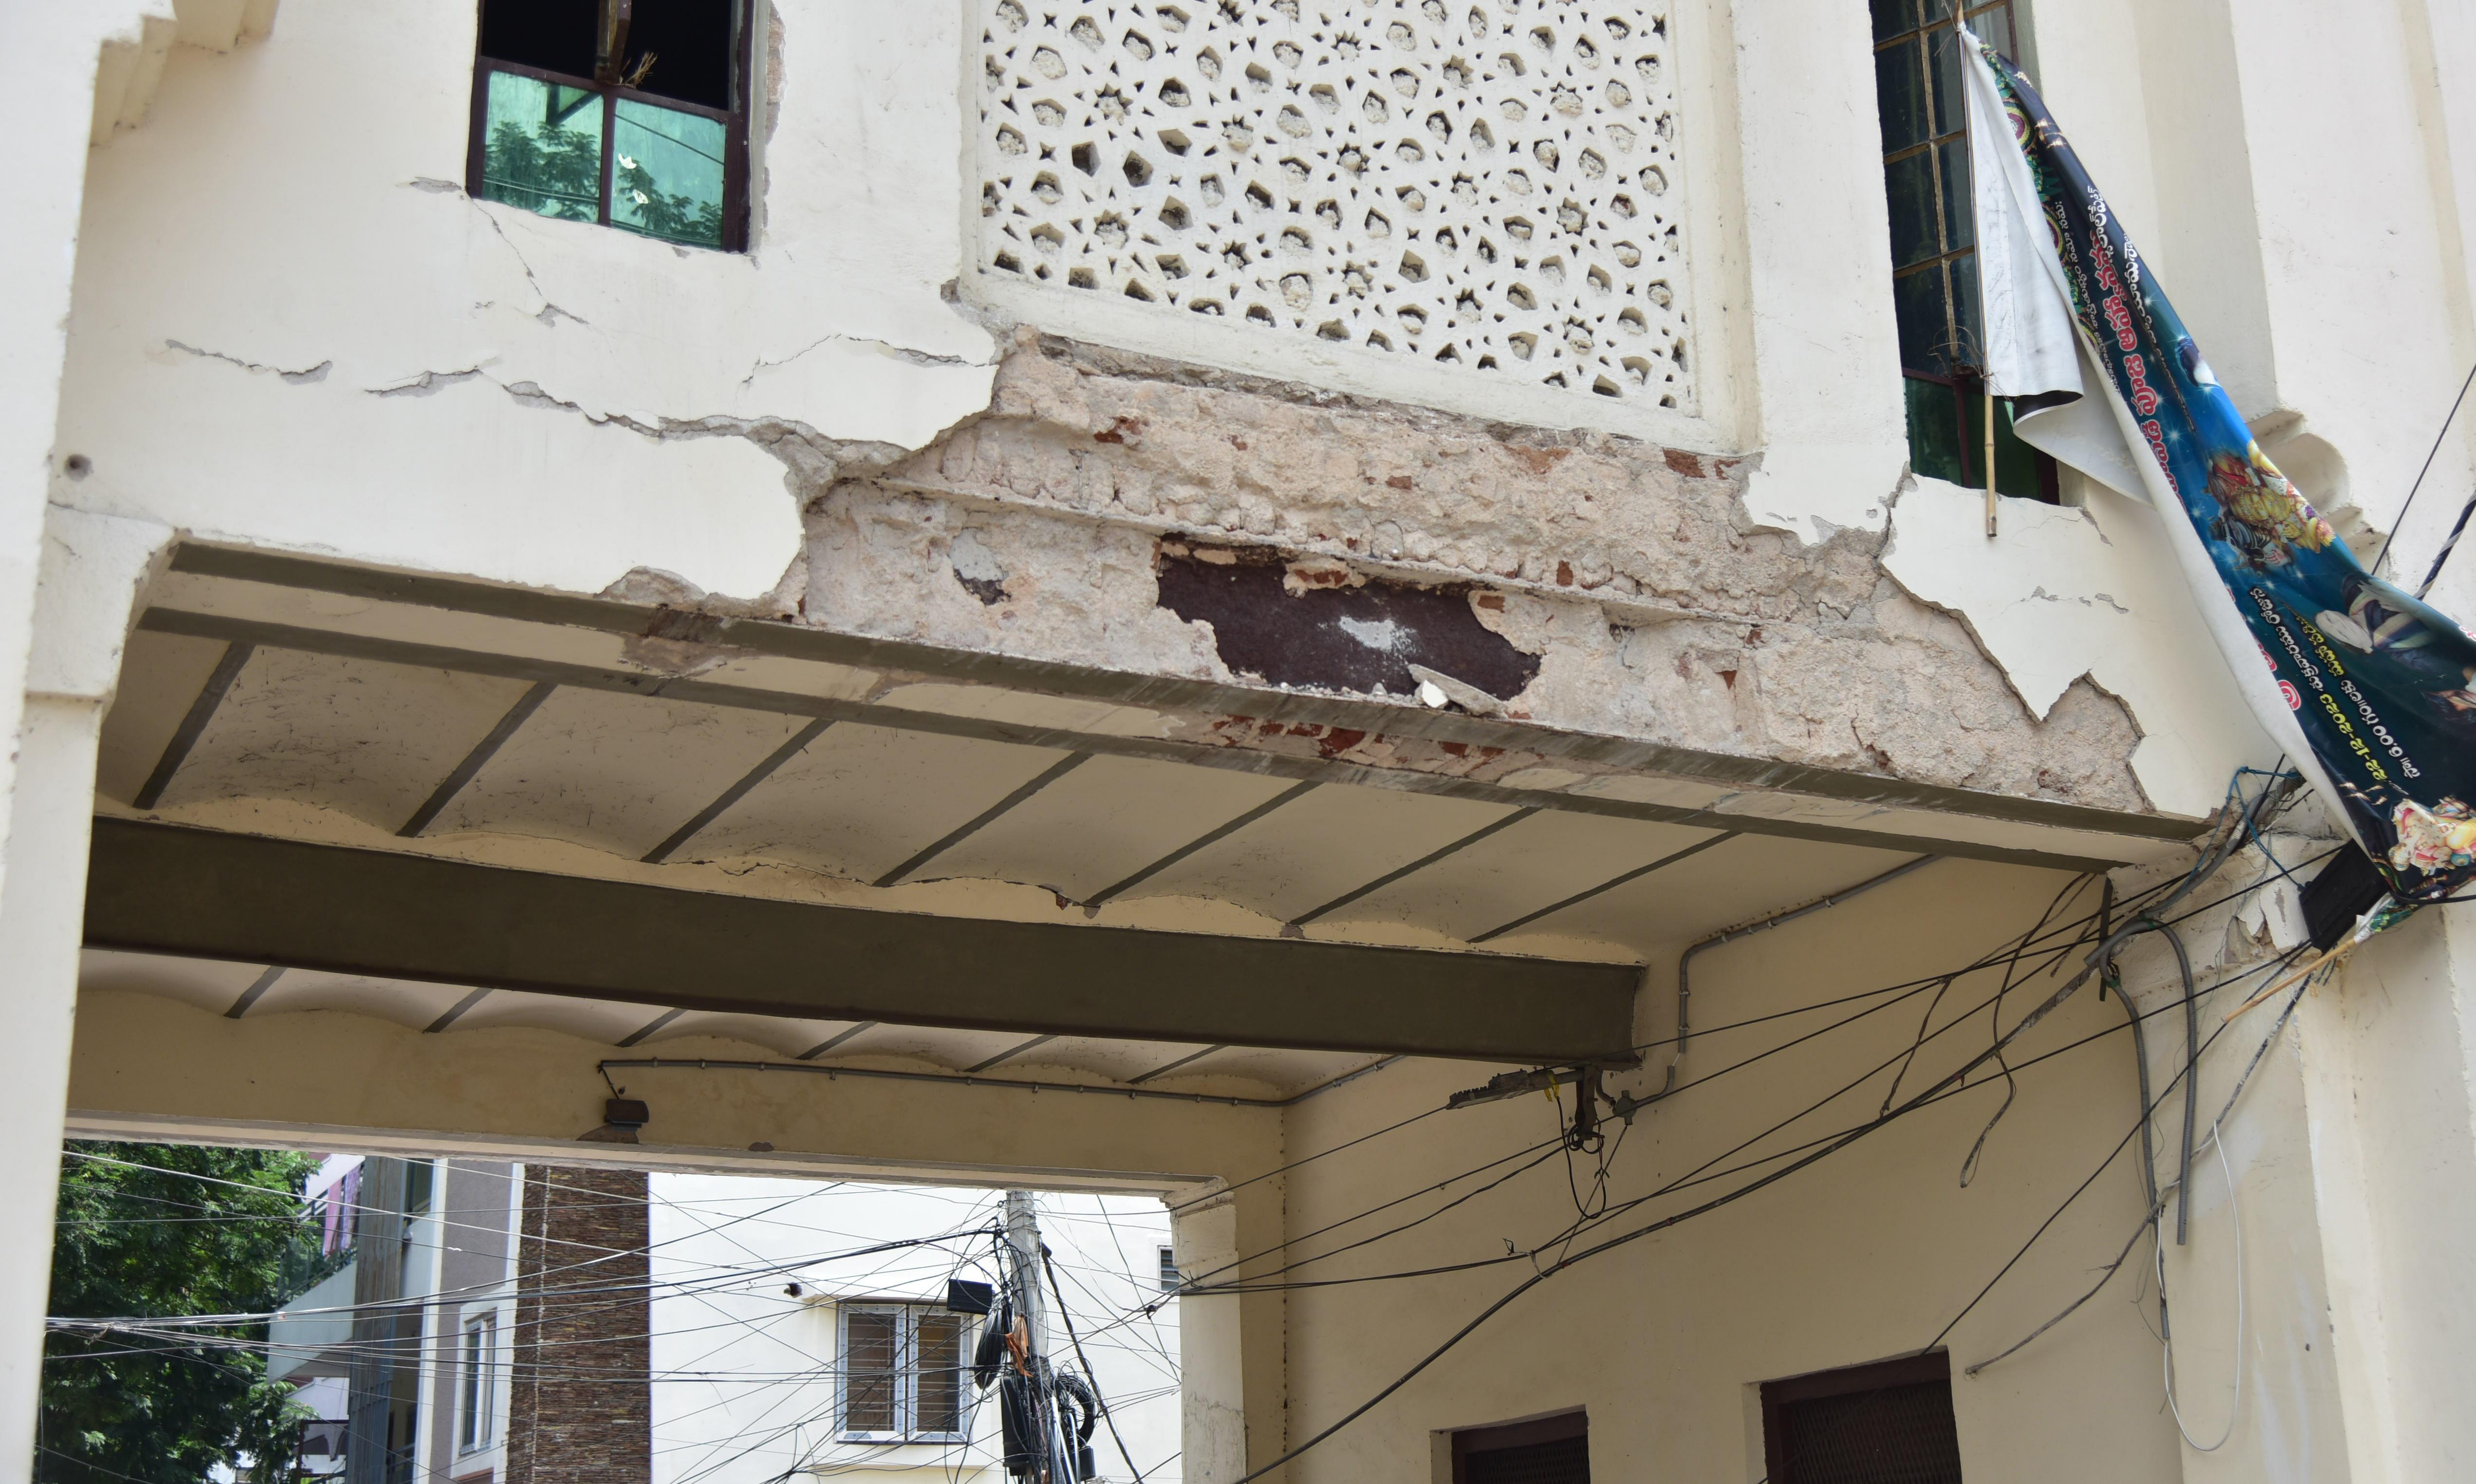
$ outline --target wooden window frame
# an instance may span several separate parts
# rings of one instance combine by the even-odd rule
[[[1579,1408],[1516,1422],[1457,1429],[1450,1433],[1450,1484],[1467,1484],[1467,1461],[1470,1454],[1589,1437],[1587,1408]]]
[[[1950,1371],[1948,1352],[1937,1351],[1926,1354],[1830,1370],[1761,1384],[1760,1389],[1766,1469],[1769,1484],[1799,1484],[1787,1470],[1786,1407],[1802,1401],[1882,1391],[1894,1387],[1938,1382],[1949,1390]]]
[[[611,227],[617,103],[631,101],[719,121],[725,129],[722,252],[747,252],[750,218],[750,96],[755,65],[753,21],[759,0],[734,0],[732,108],[719,110],[594,78],[578,76],[491,58],[476,50],[468,130],[467,196],[483,201],[489,77],[495,71],[594,93],[601,104],[601,152],[596,225]],[[703,245],[622,229],[650,240],[686,248]],[[606,27],[611,5],[624,11],[630,0],[604,0]]]

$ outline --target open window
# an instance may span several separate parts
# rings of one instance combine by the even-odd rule
[[[1994,49],[2018,62],[2022,31],[2019,0],[1962,4],[1957,0],[1870,0],[1879,116],[1890,214],[1894,281],[1912,467],[1919,474],[1974,488],[1985,488],[1986,408],[1979,286],[1958,22],[1964,9],[1968,26]],[[1995,487],[1999,493],[2056,503],[2059,498],[2055,462],[2014,435],[2012,408],[2004,398],[1993,403]]]
[[[556,218],[600,224],[684,245],[742,252],[747,239],[751,0],[482,0],[466,185],[469,194]]]

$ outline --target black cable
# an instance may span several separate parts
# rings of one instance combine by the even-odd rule
[[[2404,525],[2410,507],[2446,437],[2447,431],[2467,395],[2470,386],[2476,386],[2476,366],[2471,366],[2471,370],[2437,434],[2437,438],[2392,526],[2370,570],[2377,572],[2398,532]]]
[[[1092,1391],[1099,1412],[1129,1471],[1135,1484],[1143,1484],[1144,1472],[1132,1460],[1131,1454],[1115,1424],[1114,1416],[1100,1395],[1096,1371],[1085,1354],[1055,1273],[1049,1247],[1043,1242],[1040,1246],[1040,1255],[1052,1294],[1055,1298],[1059,1314],[1086,1380]]]
[[[1931,1351],[1973,1309],[2077,1198],[2092,1183],[2136,1133],[2145,1132],[2149,1119],[2154,1116],[2155,1104],[2144,1104],[2140,1122],[2078,1188],[2046,1219],[1997,1274],[1924,1348]],[[2083,1305],[2102,1288],[2126,1258],[2142,1230],[2153,1228],[2163,1211],[2163,1200],[2153,1200],[2141,1224],[2117,1259],[2104,1269],[2097,1283],[2054,1317],[2004,1351],[1968,1368],[1966,1373],[1972,1375],[2021,1348]],[[2285,1028],[2307,986],[2299,984],[2231,1090],[2219,1119],[2223,1121],[2267,1051]],[[2213,1031],[2208,1044],[2213,1044],[2233,1023],[2228,1021]],[[2291,962],[2301,949],[2290,952],[2275,962]],[[2188,1065],[2187,1073],[2197,1082],[2197,1063]],[[2189,1082],[2185,1090],[2188,1101],[2195,1088]],[[2179,1185],[2179,1201],[2184,1194]]]

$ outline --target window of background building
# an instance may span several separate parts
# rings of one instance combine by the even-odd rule
[[[845,1437],[877,1441],[957,1441],[965,1434],[963,1371],[969,1316],[914,1305],[845,1305],[840,1308],[840,1430]]]
[[[1985,401],[1980,349],[1982,329],[1960,47],[1956,0],[1870,0],[1878,100],[1912,466],[1917,473],[1979,489],[1984,485]],[[2053,502],[2058,498],[2054,462],[2013,435],[2011,408],[1999,398],[1995,406],[1995,473],[1998,492]],[[2018,0],[1966,4],[1966,19],[1976,35],[2006,56],[2018,61],[2022,15]]]
[[[678,243],[737,251],[746,248],[751,0],[482,0],[467,178],[468,193],[559,219],[593,222]]]
[[[1529,1422],[1461,1430],[1451,1433],[1451,1484],[1589,1484],[1588,1414],[1578,1410]]]
[[[494,1314],[485,1313],[469,1318],[462,1328],[459,1363],[458,1407],[458,1450],[468,1453],[488,1447],[493,1441],[494,1375],[496,1323]]]
[[[1768,1480],[1778,1484],[1963,1484],[1946,1354],[1936,1354],[1831,1371],[1762,1385],[1761,1392]]]
[[[1165,1245],[1158,1248],[1159,1286],[1163,1292],[1176,1292],[1182,1280],[1175,1258],[1174,1248]]]

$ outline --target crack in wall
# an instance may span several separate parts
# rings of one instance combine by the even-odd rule
[[[201,359],[218,360],[240,368],[254,374],[273,374],[289,384],[309,384],[324,381],[334,365],[332,359],[322,360],[315,365],[302,370],[290,370],[253,361],[222,352],[192,346],[179,340],[167,338],[163,343],[168,349]]]
[[[761,373],[792,364],[828,344],[844,343],[872,348],[881,355],[917,366],[986,368],[997,362],[919,350],[874,337],[829,333],[786,358],[771,360],[759,358],[740,384],[744,388],[752,385]]]

